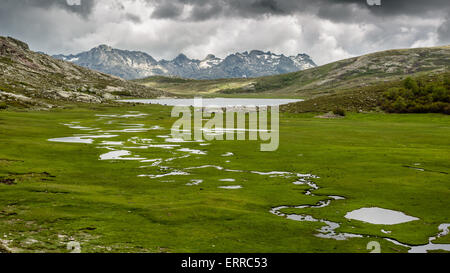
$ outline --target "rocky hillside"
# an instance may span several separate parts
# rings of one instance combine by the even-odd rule
[[[213,55],[209,55],[203,60],[190,59],[186,55],[181,54],[171,61],[165,60],[157,61],[152,57],[146,53],[135,51],[130,51],[115,49],[105,45],[101,45],[88,51],[75,55],[55,55],[56,58],[74,63],[78,65],[127,79],[138,79],[156,75],[163,76],[173,76],[194,79],[244,78],[248,78],[282,74],[311,68],[316,66],[309,56],[305,54],[301,54],[289,57],[268,52],[264,52],[255,50],[248,52],[232,54],[223,59],[217,57]]]
[[[450,46],[443,46],[441,47],[419,48],[383,51],[340,61],[303,71],[281,75],[256,79],[254,83],[254,92],[264,92],[268,91],[273,92],[286,93],[308,97],[314,97],[330,93],[335,93],[340,91],[366,87],[373,85],[377,85],[381,82],[388,82],[401,80],[408,76],[417,76],[427,74],[435,74],[449,71],[450,67]]]
[[[50,106],[61,101],[100,103],[116,99],[120,95],[153,98],[164,94],[162,92],[115,77],[81,67],[65,61],[55,59],[47,55],[31,51],[26,43],[12,38],[0,37],[0,100],[9,104],[20,105],[29,105]]]

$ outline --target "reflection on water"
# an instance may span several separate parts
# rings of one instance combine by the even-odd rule
[[[276,106],[303,101],[299,99],[260,99],[228,98],[202,98],[203,107],[238,107],[249,106],[247,107],[256,106]],[[170,98],[166,99],[143,99],[121,100],[118,101],[122,102],[138,103],[149,104],[155,104],[171,106],[195,106],[194,99],[173,99]]]

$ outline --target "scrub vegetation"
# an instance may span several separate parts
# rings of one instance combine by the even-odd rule
[[[388,112],[395,113],[441,113],[450,114],[450,74],[445,74],[442,78],[429,82],[422,79],[418,79],[408,78],[404,80],[402,88],[391,88],[383,95],[382,108]]]

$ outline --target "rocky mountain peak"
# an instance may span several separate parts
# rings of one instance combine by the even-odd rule
[[[108,51],[113,51],[113,48],[111,46],[104,44],[102,44],[95,48],[93,48],[93,50]]]
[[[204,60],[207,61],[208,60],[212,60],[216,59],[216,56],[212,54],[208,54]]]
[[[172,61],[180,63],[184,62],[188,62],[190,59],[184,54],[182,53],[180,54]]]
[[[264,55],[265,53],[263,51],[259,50],[252,50],[249,55],[256,55],[256,56],[260,55]],[[269,54],[270,54],[270,52],[266,53]]]
[[[305,54],[289,57],[259,50],[255,50],[232,54],[223,59],[219,58],[212,54],[207,55],[204,60],[189,59],[185,54],[180,54],[171,61],[165,60],[157,61],[152,57],[146,53],[137,51],[130,51],[114,49],[106,45],[102,45],[86,53],[86,52],[75,55],[54,55],[55,58],[62,59],[83,66],[127,79],[133,79],[142,78],[154,75],[173,76],[185,78],[202,79],[234,78],[249,77],[256,77],[274,75],[308,69],[316,66],[309,56]]]

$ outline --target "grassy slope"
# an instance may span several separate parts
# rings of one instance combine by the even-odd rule
[[[22,112],[0,111],[0,177],[16,178],[17,185],[0,184],[0,237],[7,235],[12,245],[25,251],[64,251],[68,237],[58,236],[65,235],[81,242],[84,252],[189,252],[367,252],[366,244],[374,239],[354,239],[343,241],[316,238],[314,234],[320,223],[303,223],[287,220],[268,213],[271,207],[282,205],[314,204],[323,197],[308,197],[301,194],[303,188],[283,179],[263,177],[246,173],[229,173],[226,177],[220,172],[210,169],[191,171],[193,176],[181,176],[158,179],[138,178],[139,174],[153,172],[151,168],[141,169],[139,163],[123,161],[118,162],[98,161],[99,155],[108,151],[91,145],[54,143],[48,142],[49,138],[68,136],[81,132],[60,124],[79,120],[80,125],[114,129],[117,125],[98,120],[95,114],[122,114],[129,110],[147,112],[150,116],[144,119],[127,119],[127,123],[145,123],[149,126],[159,125],[169,128],[174,120],[169,117],[169,109],[161,106],[115,107],[91,106],[45,112]],[[351,114],[346,119],[332,120],[315,119],[312,114],[283,114],[281,122],[281,143],[279,151],[268,154],[259,152],[259,142],[215,142],[210,146],[200,147],[193,142],[182,146],[208,151],[208,156],[197,156],[165,164],[178,168],[214,164],[234,169],[265,171],[289,171],[316,174],[322,178],[315,180],[321,188],[318,193],[345,196],[347,200],[334,202],[330,207],[319,209],[307,209],[300,212],[343,223],[340,231],[355,232],[383,236],[380,229],[393,230],[392,237],[410,244],[425,244],[429,236],[436,234],[438,225],[449,221],[448,204],[450,193],[448,174],[450,170],[448,161],[450,140],[450,120],[448,116],[431,114],[419,115]],[[367,206],[376,206],[403,211],[422,220],[394,226],[371,225],[355,221],[346,221],[343,217],[348,211]],[[135,151],[141,156],[149,158],[166,158],[174,156],[170,151],[150,149]],[[233,178],[245,188],[235,191],[218,190],[222,178]],[[115,140],[125,140],[134,135],[156,139],[156,135],[169,134],[167,130],[145,133],[124,134]],[[394,252],[407,250],[376,238],[381,243],[383,252]],[[186,187],[186,183],[195,178],[202,178],[206,181],[198,187]],[[403,166],[421,163],[421,167],[430,171],[420,172]],[[235,152],[235,157],[225,158],[220,155],[227,152]],[[450,244],[450,235],[440,240]],[[38,243],[29,243],[30,238],[36,239]]]
[[[441,47],[393,50],[380,52],[340,61],[315,68],[293,73],[252,79],[226,79],[210,81],[189,80],[161,77],[152,77],[136,81],[139,83],[156,88],[160,88],[179,95],[191,95],[198,94],[205,95],[271,97],[289,97],[312,98],[325,95],[344,93],[350,90],[363,89],[368,86],[376,85],[387,82],[394,82],[403,78],[407,75],[419,75],[439,73],[450,70],[450,46]]]
[[[337,109],[342,109],[346,111],[356,112],[361,111],[369,111],[378,110],[381,106],[384,94],[391,88],[396,88],[403,87],[403,80],[392,80],[394,81],[385,82],[365,87],[356,88],[339,92],[339,93],[316,97],[302,102],[287,105],[280,107],[283,111],[295,113],[312,112],[324,112],[333,111]],[[433,82],[431,83],[441,82],[444,78],[448,78],[450,74],[449,72],[443,73],[419,74],[413,78],[427,83]]]

